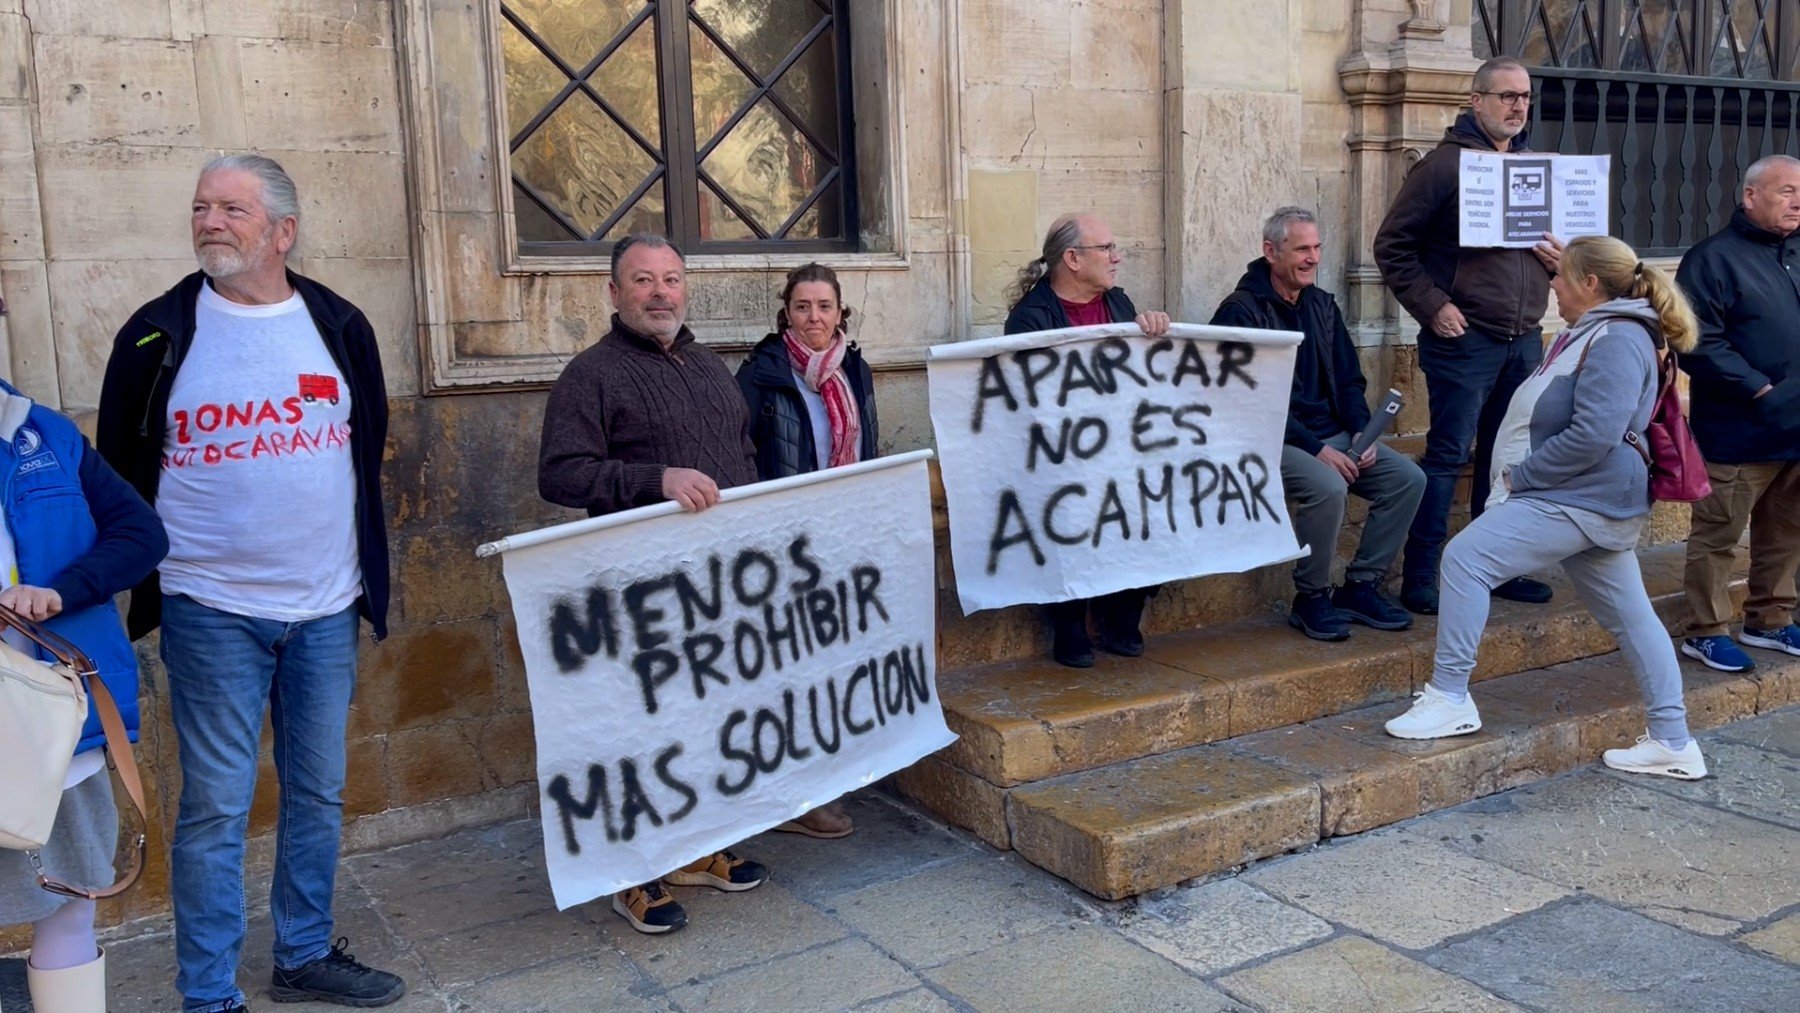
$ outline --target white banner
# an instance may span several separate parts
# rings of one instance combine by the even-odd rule
[[[647,881],[815,808],[952,743],[935,688],[934,556],[928,475],[925,451],[726,491],[716,507],[690,515],[667,503],[520,535],[481,548],[484,556],[500,552],[519,633],[533,710],[546,856],[559,910]]]
[[[1557,155],[1529,152],[1513,154],[1462,149],[1459,157],[1459,242],[1466,247],[1532,247],[1548,232],[1563,240],[1608,233],[1610,197],[1610,156]]]
[[[1054,330],[932,347],[928,364],[931,412],[947,495],[957,590],[965,613],[1015,604],[1069,600],[1212,573],[1235,572],[1300,557],[1284,502],[1279,468],[1298,333],[1176,324],[1164,338],[1146,339],[1134,323]]]

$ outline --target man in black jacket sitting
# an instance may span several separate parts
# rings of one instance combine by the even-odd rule
[[[1384,597],[1378,588],[1399,550],[1424,491],[1425,475],[1411,460],[1378,443],[1356,458],[1347,453],[1354,437],[1370,422],[1364,374],[1334,296],[1315,285],[1322,244],[1314,213],[1290,205],[1277,209],[1264,225],[1263,258],[1252,262],[1237,287],[1213,315],[1212,325],[1302,332],[1304,338],[1297,351],[1281,468],[1284,488],[1292,505],[1295,531],[1311,554],[1297,563],[1294,574],[1297,593],[1288,622],[1313,639],[1334,641],[1348,638],[1352,621],[1385,631],[1410,628],[1412,615]],[[1330,581],[1333,558],[1344,516],[1348,492],[1370,500],[1371,508],[1355,558],[1348,564],[1345,584],[1333,592]]]

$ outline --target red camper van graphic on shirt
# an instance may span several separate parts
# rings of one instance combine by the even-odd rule
[[[298,380],[300,397],[309,404],[324,400],[333,405],[338,404],[340,398],[337,378],[331,376],[315,374],[300,374]]]

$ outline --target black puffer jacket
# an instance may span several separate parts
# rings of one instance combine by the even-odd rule
[[[1316,456],[1326,439],[1344,432],[1358,433],[1368,424],[1371,414],[1366,401],[1366,380],[1334,295],[1312,284],[1302,290],[1296,304],[1289,305],[1274,291],[1269,261],[1260,258],[1250,263],[1236,290],[1224,300],[1209,323],[1213,325],[1300,331],[1304,336],[1296,357],[1285,442]]]
[[[1530,249],[1461,247],[1458,207],[1461,150],[1494,151],[1493,143],[1481,130],[1472,112],[1464,111],[1447,131],[1441,143],[1409,171],[1372,244],[1374,256],[1384,282],[1405,310],[1429,331],[1430,321],[1447,302],[1454,302],[1471,325],[1507,337],[1538,331],[1548,305],[1550,274]],[[1527,152],[1527,133],[1522,132],[1510,141],[1509,152]]]
[[[1720,463],[1746,463],[1800,459],[1800,276],[1800,234],[1781,236],[1754,225],[1740,207],[1724,229],[1689,249],[1680,264],[1676,279],[1687,294],[1701,326],[1698,346],[1679,360],[1691,379],[1690,415],[1695,437],[1707,459]],[[1765,385],[1774,385],[1762,398],[1754,397]]]
[[[760,481],[816,471],[818,455],[811,419],[780,334],[769,334],[756,346],[735,374],[748,406],[757,473]],[[871,371],[853,342],[847,348],[842,366],[858,406],[861,428],[860,461],[877,457],[878,427]]]

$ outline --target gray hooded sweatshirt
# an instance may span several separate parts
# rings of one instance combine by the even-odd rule
[[[1512,496],[1537,499],[1618,520],[1642,517],[1650,511],[1648,469],[1640,452],[1624,441],[1627,430],[1642,436],[1650,418],[1657,393],[1657,346],[1661,344],[1660,321],[1645,299],[1615,299],[1589,310],[1553,343],[1540,367],[1516,390],[1496,437],[1489,508]]]

